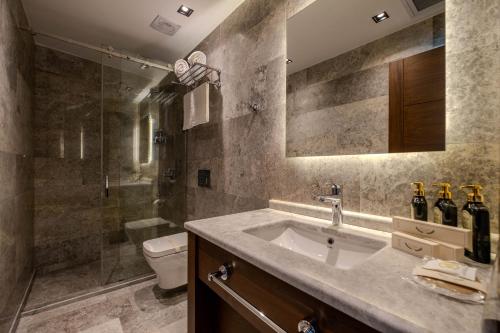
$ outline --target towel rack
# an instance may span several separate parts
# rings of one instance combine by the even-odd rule
[[[247,301],[238,294],[236,292],[221,281],[227,279],[227,274],[225,279],[224,275],[228,273],[223,273],[225,266],[221,266],[220,270],[216,272],[208,274],[208,281],[215,283],[217,285],[236,300],[240,304],[263,322],[273,331],[277,333],[287,333],[282,328]]]
[[[198,86],[200,82],[204,79],[208,77],[209,79],[209,83],[214,85],[219,89],[221,86],[221,70],[204,64],[198,63],[194,63],[190,68],[190,69],[183,74],[179,76],[178,81],[179,79],[179,84],[189,87],[194,87]],[[212,80],[211,75],[214,73],[218,75],[216,80]]]

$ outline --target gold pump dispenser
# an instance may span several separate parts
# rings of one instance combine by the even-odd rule
[[[427,222],[428,216],[428,211],[427,202],[425,198],[425,194],[424,185],[422,182],[414,182],[410,184],[415,187],[414,191],[414,195],[411,202],[411,218],[414,219],[423,221]]]
[[[423,196],[425,195],[424,184],[421,182],[413,182],[410,184],[415,186],[414,193],[415,195],[419,196]]]
[[[443,182],[444,183],[436,183],[432,184],[432,186],[441,187],[441,190],[438,192],[439,198],[446,199],[452,199],[452,193],[450,190],[451,184]]]
[[[472,189],[472,192],[467,193],[467,201],[470,202],[476,202],[480,203],[484,202],[484,196],[479,192],[483,190],[483,189],[481,185],[465,185],[460,187],[462,190],[467,189]]]
[[[472,236],[472,247],[465,250],[466,256],[478,262],[489,264],[491,260],[490,253],[491,249],[490,230],[490,218],[488,208],[483,204],[484,198],[481,193],[482,187],[479,185],[467,185],[459,187],[462,189],[468,189],[473,190],[467,194],[467,201],[462,210],[462,227],[471,230]]]
[[[451,184],[444,182],[441,183],[435,183],[431,186],[436,186],[441,188],[438,194],[438,199],[435,204],[433,209],[434,217],[433,219],[435,223],[451,226],[458,227],[457,207],[452,200],[452,194],[450,190]]]

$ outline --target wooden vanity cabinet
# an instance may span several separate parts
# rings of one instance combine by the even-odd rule
[[[229,278],[223,283],[228,287],[274,322],[286,332],[298,332],[297,327],[299,321],[305,319],[314,319],[317,323],[317,332],[327,333],[351,333],[378,332],[372,328],[310,296],[290,285],[194,234],[189,232],[188,241],[188,333],[227,333],[276,332],[257,316],[230,294],[214,282],[208,280],[208,274],[217,271],[222,264],[232,264],[233,268]]]

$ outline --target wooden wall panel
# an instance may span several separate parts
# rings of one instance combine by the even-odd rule
[[[402,152],[440,151],[445,149],[445,50],[443,46],[435,49],[390,63],[389,68],[389,153]]]

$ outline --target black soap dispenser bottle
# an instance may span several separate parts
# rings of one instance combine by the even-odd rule
[[[436,183],[432,185],[441,188],[438,194],[438,199],[435,204],[433,209],[433,213],[434,217],[433,219],[435,223],[451,226],[458,227],[457,212],[457,208],[456,204],[452,200],[452,194],[450,190],[451,184],[447,183]]]
[[[491,260],[490,219],[488,210],[484,203],[484,197],[480,192],[483,188],[479,185],[467,185],[465,186],[461,186],[461,189],[470,189],[473,191],[467,194],[467,203],[463,206],[462,213],[462,226],[467,229],[471,230],[472,234],[472,249],[466,249],[465,254],[473,260],[482,263],[489,264]]]
[[[427,221],[428,213],[427,200],[426,202],[425,195],[424,184],[421,182],[414,182],[410,184],[415,186],[414,193],[411,203],[411,218],[422,221]]]

